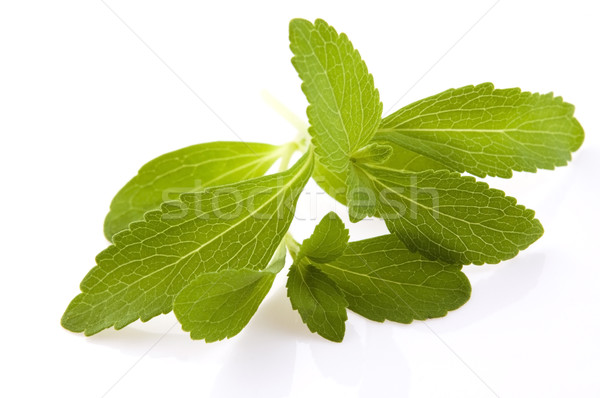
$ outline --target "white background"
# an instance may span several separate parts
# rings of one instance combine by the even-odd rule
[[[0,396],[121,397],[207,397],[362,397],[385,396],[436,397],[596,397],[600,395],[600,290],[598,176],[600,161],[598,14],[594,1],[484,1],[320,2],[180,2],[93,0],[40,2],[3,0],[0,4],[0,61],[1,285]],[[512,180],[488,180],[536,211],[546,230],[545,236],[513,260],[496,265],[466,267],[474,288],[470,302],[447,317],[408,325],[371,322],[350,313],[345,341],[336,345],[309,333],[289,304],[279,276],[275,289],[246,329],[232,340],[211,344],[190,340],[169,315],[86,338],[60,328],[59,319],[98,252],[107,246],[101,227],[112,196],[145,162],[162,153],[199,142],[215,140],[243,140],[283,143],[295,136],[295,130],[260,98],[265,89],[304,119],[306,103],[290,61],[287,26],[292,17],[323,18],[349,36],[370,67],[387,111],[448,88],[491,81],[501,88],[519,86],[528,91],[555,92],[577,106],[576,115],[586,131],[586,141],[569,166],[552,171],[516,175]],[[318,218],[334,208],[346,217],[345,210],[323,196],[310,184],[298,207],[304,220],[295,220],[291,230],[299,241],[310,234]],[[386,232],[382,222],[368,221],[350,227],[354,240]]]

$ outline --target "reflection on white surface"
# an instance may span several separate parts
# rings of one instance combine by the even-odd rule
[[[472,287],[472,294],[470,299],[461,310],[450,312],[447,317],[429,321],[437,332],[446,332],[461,329],[473,323],[480,322],[502,309],[524,298],[531,292],[538,282],[544,270],[545,255],[540,253],[531,253],[523,252],[519,256],[508,261],[493,265],[477,266],[472,265],[463,267],[463,270],[470,280]]]
[[[370,397],[376,392],[381,397],[406,396],[410,391],[410,369],[401,349],[400,344],[410,344],[410,335],[420,330],[427,336],[430,332],[417,325],[400,325],[392,323],[377,324],[350,312],[343,344],[332,343],[308,331],[296,311],[292,311],[284,286],[279,286],[262,305],[245,330],[233,339],[211,344],[190,340],[188,334],[181,331],[172,314],[160,317],[145,324],[135,323],[120,331],[108,330],[89,338],[90,342],[115,348],[137,359],[144,355],[153,358],[171,358],[197,364],[199,369],[209,367],[218,368],[209,395],[216,397],[244,396],[269,398],[289,396],[292,392],[310,391],[311,379],[327,380],[337,388],[346,388],[358,397]],[[429,321],[436,334],[451,332],[481,321],[502,309],[515,303],[527,296],[543,273],[545,255],[530,252],[499,266],[477,267],[464,267],[473,284],[473,298],[462,310],[454,311],[446,318]]]
[[[137,322],[119,331],[110,329],[88,338],[89,342],[114,348],[132,357],[132,362],[143,356],[151,358],[170,358],[197,364],[199,369],[210,365],[219,369],[209,395],[216,397],[228,397],[237,396],[270,398],[289,396],[294,385],[294,391],[303,389],[300,385],[310,386],[311,379],[297,379],[294,375],[316,373],[320,377],[328,380],[334,385],[347,388],[362,397],[370,397],[376,390],[381,397],[403,396],[409,391],[409,367],[394,339],[394,332],[389,323],[385,325],[371,322],[350,312],[345,338],[342,344],[330,342],[308,331],[296,311],[292,310],[283,287],[279,287],[263,304],[251,322],[241,334],[230,340],[208,344],[201,341],[192,341],[187,333],[182,332],[172,315],[162,316],[144,324]],[[298,365],[311,368],[295,372]],[[362,333],[357,332],[355,325],[363,328]]]
[[[341,386],[349,386],[354,391],[358,390],[361,397],[367,397],[385,386],[385,390],[380,392],[377,396],[400,396],[408,390],[408,367],[398,349],[394,347],[392,329],[381,328],[379,333],[373,333],[371,328],[363,341],[350,322],[347,323],[347,329],[343,344],[333,343],[309,332],[296,312],[292,311],[283,288],[279,288],[271,298],[263,304],[246,332],[237,339],[236,346],[219,375],[213,391],[215,397],[247,396],[254,397],[280,397],[290,395],[292,383],[303,384],[305,380],[294,380],[294,371],[299,353],[308,354],[320,376],[329,379],[335,384]]]
[[[296,357],[296,337],[302,334],[303,325],[296,313],[287,308],[283,308],[288,300],[283,290],[279,289],[274,296],[263,303],[247,328],[233,340],[235,344],[217,378],[211,395],[217,397],[247,396],[252,397],[280,397],[288,395],[292,384],[294,368]]]

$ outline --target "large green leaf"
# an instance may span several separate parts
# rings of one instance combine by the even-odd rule
[[[207,343],[235,336],[246,326],[271,288],[276,275],[283,267],[285,262],[285,245],[280,245],[268,267],[260,271],[249,269],[230,269],[217,272],[204,273],[194,280],[177,295],[173,305],[174,311],[184,330],[189,331],[192,339],[204,339]]]
[[[317,19],[314,24],[302,19],[293,19],[290,23],[290,47],[294,55],[292,62],[303,82],[302,88],[309,102],[307,113],[310,124],[309,132],[312,137],[320,162],[331,170],[339,172],[347,169],[350,156],[368,143],[371,139],[381,121],[382,107],[377,90],[364,62],[345,34],[339,34],[323,20]]]
[[[385,320],[407,323],[416,320],[445,316],[448,311],[458,308],[468,301],[471,291],[470,283],[467,278],[461,271],[461,266],[448,264],[428,259],[418,253],[412,252],[394,235],[387,235],[350,243],[344,255],[333,262],[316,265],[331,278],[342,291],[347,301],[349,309],[369,319],[381,322]]]
[[[383,167],[366,165],[361,168],[371,180],[377,197],[378,215],[384,218],[390,232],[395,233],[412,250],[417,250],[430,258],[457,264],[472,264],[495,263],[512,258],[521,250],[526,248],[543,234],[543,229],[539,221],[534,218],[534,211],[517,204],[516,199],[507,196],[500,190],[492,189],[485,183],[476,181],[473,177],[462,176],[458,173],[445,170],[431,170],[418,173],[406,173]]]
[[[160,209],[146,213],[143,221],[131,223],[129,229],[114,235],[114,244],[99,254],[96,259],[97,264],[81,282],[81,293],[71,302],[62,318],[62,324],[66,329],[91,335],[111,326],[119,329],[138,319],[145,321],[157,315],[171,311],[174,299],[184,287],[203,273],[232,269],[259,269],[265,266],[282,240],[293,218],[297,199],[312,172],[314,156],[309,152],[287,171],[225,186],[210,188],[202,192],[181,195],[180,201],[163,204]]]
[[[521,92],[520,88],[496,89],[490,82],[475,86],[469,86],[449,90],[413,103],[384,118],[376,135],[375,140],[392,141],[412,151],[429,157],[459,172],[466,172],[482,177],[487,175],[503,177],[511,177],[513,170],[535,172],[538,168],[547,169],[565,165],[571,158],[571,153],[579,148],[584,138],[583,128],[573,116],[574,107],[551,93],[542,95],[537,93]]]
[[[288,274],[287,290],[293,309],[298,311],[303,321],[308,327],[311,332],[315,332],[327,339],[338,342],[342,341],[345,333],[345,322],[347,318],[346,308],[348,304],[340,290],[330,278],[314,265],[328,261],[333,261],[344,253],[349,238],[348,231],[339,217],[334,213],[328,213],[317,226],[311,237],[304,241],[295,255],[295,259]]]
[[[181,193],[197,192],[208,187],[228,184],[262,176],[282,154],[285,148],[259,143],[227,142],[210,142],[191,146],[167,153],[145,164],[134,178],[129,181],[114,197],[104,224],[104,235],[111,241],[114,234],[127,228],[131,222],[141,220],[145,212],[157,209],[164,201],[178,198]]]

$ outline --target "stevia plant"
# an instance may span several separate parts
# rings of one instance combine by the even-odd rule
[[[110,327],[120,329],[140,318],[143,322],[171,310],[191,337],[211,342],[234,336],[245,327],[268,292],[277,274],[284,268],[286,251],[293,256],[286,285],[291,304],[311,331],[333,341],[343,340],[348,309],[376,322],[387,320],[404,323],[443,316],[467,302],[472,288],[462,270],[462,265],[495,263],[512,258],[542,236],[543,230],[533,211],[518,204],[516,200],[472,177],[496,176],[510,179],[513,171],[533,172],[565,165],[584,140],[583,130],[573,115],[574,107],[551,93],[542,95],[513,89],[495,89],[491,83],[452,89],[415,102],[382,119],[382,104],[372,76],[348,38],[323,21],[292,20],[290,24],[291,60],[302,81],[302,89],[308,100],[308,135],[280,147],[262,143],[216,142],[195,145],[165,154],[147,163],[114,197],[103,230],[111,245],[97,256],[95,265],[81,282],[81,293],[72,300],[61,320],[64,328],[91,335]],[[312,235],[300,244],[288,232],[300,193],[311,177],[330,195],[347,206],[352,223],[371,216],[383,218],[391,234],[349,243],[348,229],[334,212],[320,220]],[[184,191],[177,200],[163,201],[165,191]],[[264,175],[279,160],[280,172]],[[303,153],[296,163],[288,167],[293,153]]]

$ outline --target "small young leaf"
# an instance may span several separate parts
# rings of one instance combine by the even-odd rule
[[[443,170],[448,168],[440,163],[417,153],[406,149],[392,142],[386,142],[386,146],[392,147],[392,155],[380,165],[391,169],[407,172],[419,172],[427,170]],[[348,205],[347,190],[349,184],[348,177],[348,170],[341,172],[334,172],[329,169],[316,161],[312,177],[319,186],[330,196],[344,205]]]
[[[382,163],[389,159],[393,153],[393,149],[391,145],[380,144],[376,143],[372,143],[362,148],[352,155],[351,162],[360,163]]]
[[[233,269],[202,274],[183,289],[176,297],[173,306],[174,313],[182,325],[183,330],[189,331],[192,339],[204,339],[207,343],[235,336],[246,326],[269,291],[277,273],[281,270],[285,262],[285,245],[280,245],[268,267],[261,271],[246,269]]]
[[[299,312],[303,321],[308,327],[311,332],[315,332],[331,341],[341,342],[345,333],[346,309],[347,303],[338,287],[322,272],[313,265],[317,264],[332,261],[341,256],[346,248],[349,237],[348,232],[340,218],[335,213],[331,212],[322,219],[315,229],[311,237],[304,241],[297,252],[295,260],[288,274],[287,291],[293,308]]]
[[[315,332],[327,339],[336,342],[342,342],[345,332],[345,322],[347,318],[346,308],[348,304],[341,291],[330,278],[305,259],[292,265],[288,274],[287,291],[293,308],[299,312],[303,321],[308,327],[311,332]]]
[[[522,92],[517,88],[496,90],[490,82],[475,86],[469,86],[449,90],[413,103],[384,118],[374,139],[383,142],[391,141],[408,149],[436,160],[459,172],[466,172],[482,177],[487,176],[512,177],[512,170],[535,172],[538,168],[547,169],[565,165],[571,158],[571,152],[576,151],[583,142],[584,134],[582,127],[573,116],[574,106],[563,101],[561,97],[553,97],[552,93],[541,95],[537,93]]]
[[[357,222],[367,217],[373,216],[376,211],[376,196],[370,180],[359,167],[355,165],[351,165],[348,171],[346,185],[347,186],[346,201],[348,207],[349,217],[351,222]]]
[[[358,165],[371,163],[376,164],[384,163],[392,154],[392,146],[388,145],[382,145],[373,143],[364,147],[352,156],[350,166],[347,172],[346,187],[347,185],[346,198],[346,202],[348,207],[350,222],[357,222],[367,217],[373,216],[376,211],[376,199],[374,194],[374,190],[368,177],[366,177]]]
[[[161,209],[146,213],[143,221],[131,223],[130,228],[114,236],[114,244],[99,254],[96,260],[98,265],[91,270],[81,283],[82,292],[71,302],[62,318],[64,328],[90,335],[112,326],[119,329],[138,319],[145,321],[157,315],[171,311],[174,299],[181,290],[202,273],[241,268],[259,269],[265,266],[282,240],[293,218],[297,199],[312,172],[313,162],[312,152],[308,152],[292,167],[284,172],[221,187],[209,188],[201,193],[181,195],[181,201],[162,204]]]
[[[458,173],[443,170],[437,171],[430,170],[418,173],[405,173],[377,166],[363,166],[363,170],[370,177],[377,192],[378,208],[378,216],[383,217],[390,232],[394,233],[412,250],[417,250],[429,258],[436,259],[455,264],[472,264],[495,263],[512,258],[521,250],[525,249],[543,234],[543,229],[539,221],[534,218],[534,211],[517,204],[514,198],[505,196],[504,192],[490,188],[486,183],[478,182],[472,177],[462,176]]]
[[[422,155],[391,142],[387,142],[386,145],[392,146],[392,155],[384,162],[379,166],[392,169],[403,172],[419,172],[429,170],[446,170],[449,168],[443,164],[428,157]]]
[[[382,107],[377,90],[364,62],[345,34],[339,34],[323,20],[317,19],[314,24],[302,19],[295,19],[290,22],[290,47],[294,55],[292,62],[303,82],[302,88],[309,102],[307,113],[310,124],[309,132],[312,137],[320,162],[331,170],[339,172],[347,169],[350,156],[369,142],[381,121]]]
[[[348,303],[349,309],[369,319],[380,322],[387,320],[404,323],[408,323],[412,321],[445,316],[447,312],[458,308],[468,301],[472,289],[467,278],[461,271],[461,267],[427,259],[418,253],[409,251],[395,235],[385,235],[369,239],[350,243],[344,255],[331,263],[316,265],[331,278],[342,291]]]
[[[300,257],[304,256],[309,258],[313,262],[319,263],[332,261],[341,256],[346,248],[349,238],[349,233],[343,222],[336,213],[330,212],[322,219],[316,227],[312,235],[307,239],[303,241],[297,256]]]
[[[161,203],[178,198],[181,193],[197,192],[208,187],[224,185],[262,176],[282,154],[282,147],[259,143],[227,142],[210,142],[191,146],[167,153],[145,164],[134,178],[129,181],[114,197],[104,224],[104,234],[110,242],[114,234],[127,228],[131,222],[141,220],[145,212],[157,209]]]

